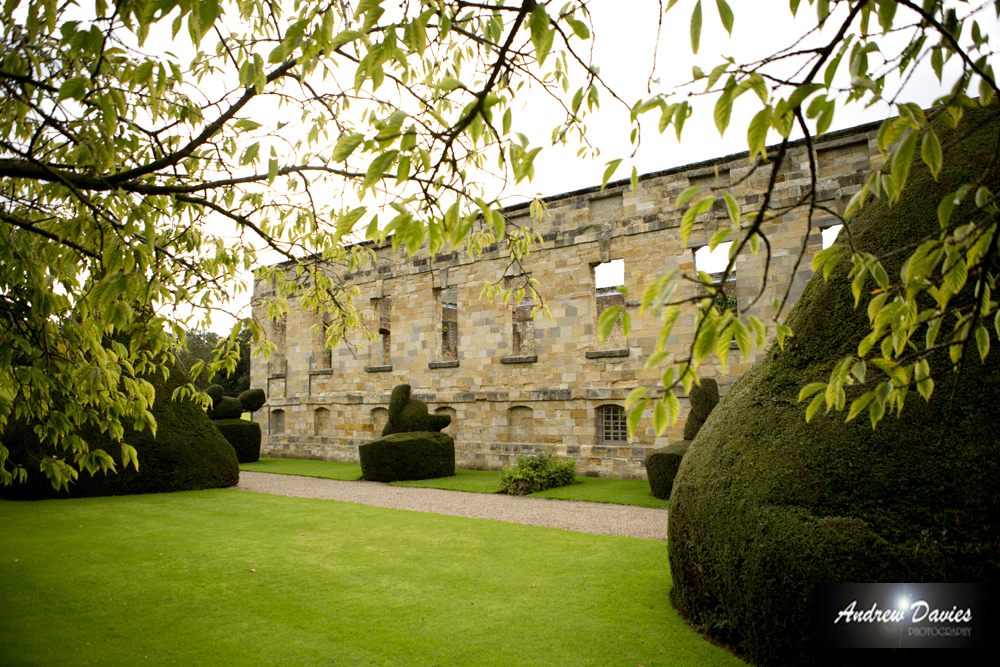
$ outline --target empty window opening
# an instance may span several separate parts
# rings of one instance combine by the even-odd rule
[[[374,433],[376,437],[380,436],[388,420],[388,409],[379,407],[371,410],[371,420]]]
[[[512,310],[512,336],[511,345],[512,355],[517,356],[534,354],[535,342],[533,317],[532,316],[533,302],[528,277],[524,275],[508,279],[507,287],[513,291],[511,296]],[[518,302],[517,295],[517,290],[523,290],[522,298]]]
[[[458,357],[458,330],[457,287],[453,286],[446,289],[440,290],[441,316],[441,361],[456,361]]]
[[[704,272],[710,275],[714,284],[719,285],[723,274],[729,261],[729,254],[734,242],[727,242],[717,246],[714,251],[710,251],[708,246],[698,247],[694,252],[694,263],[696,272]],[[729,275],[721,292],[717,293],[713,303],[720,312],[728,310],[736,311],[738,304],[738,299],[735,290],[735,271]]]
[[[272,410],[270,413],[270,433],[272,436],[283,435],[285,431],[285,415],[283,410]]]
[[[843,226],[842,224],[825,228],[821,230],[822,238],[822,248],[825,249],[834,244],[837,237]]]
[[[317,341],[319,348],[317,368],[322,369],[330,369],[332,365],[332,349],[328,348],[326,345],[332,323],[332,319],[329,313],[324,313],[320,319],[320,324],[317,331]]]
[[[605,405],[598,408],[598,439],[599,443],[609,444],[626,443],[628,438],[626,415],[623,407],[616,405]]]
[[[729,252],[733,244],[731,241],[718,245],[714,250],[710,250],[708,246],[703,246],[694,250],[694,261],[696,271],[703,271],[715,277],[723,273],[729,262]]]
[[[330,417],[330,411],[326,408],[316,408],[314,412],[314,436],[326,436],[330,435],[330,428],[331,424]]]
[[[509,409],[508,420],[508,442],[515,443],[529,443],[534,441],[534,432],[533,428],[534,422],[532,409],[524,406],[515,406]]]
[[[375,300],[375,315],[377,322],[376,337],[372,344],[372,352],[371,361],[374,366],[391,365],[391,297],[386,296]]]
[[[618,288],[624,285],[624,260],[617,259],[594,266],[594,271],[596,314],[595,327],[600,321],[601,315],[609,308],[615,306],[625,306],[625,298]],[[624,349],[626,345],[622,323],[620,317],[603,345],[604,349]]]
[[[286,371],[286,317],[282,316],[280,319],[271,323],[271,342],[273,342],[276,348],[272,353],[268,362],[268,375],[275,375],[284,374]]]

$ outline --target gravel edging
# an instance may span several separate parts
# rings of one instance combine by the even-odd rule
[[[240,483],[231,489],[295,497],[325,499],[388,508],[547,527],[596,534],[662,540],[667,540],[667,510],[614,504],[559,500],[410,487],[398,487],[376,482],[360,481],[345,481],[281,474],[240,471]]]

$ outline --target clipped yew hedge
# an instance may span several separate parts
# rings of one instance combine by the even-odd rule
[[[914,391],[908,395],[901,416],[887,415],[873,431],[866,414],[845,424],[846,413],[817,414],[807,425],[797,392],[808,382],[827,381],[835,360],[856,353],[858,343],[869,331],[866,309],[872,282],[855,310],[848,277],[849,261],[842,261],[826,283],[815,275],[788,318],[795,333],[782,351],[775,347],[733,386],[705,423],[683,460],[671,496],[668,547],[675,605],[709,634],[734,644],[757,665],[849,664],[870,659],[859,652],[822,650],[815,636],[811,618],[815,585],[824,582],[986,582],[988,606],[997,602],[1000,561],[1000,436],[996,425],[1000,395],[1000,351],[995,343],[984,364],[971,345],[951,414],[948,410],[955,377],[945,354],[931,361],[937,384],[933,401],[928,404]],[[850,221],[855,247],[879,256],[939,232],[936,203],[960,184],[983,178],[992,192],[1000,192],[1000,180],[994,158],[1000,124],[995,105],[987,112],[969,110],[957,133],[937,126],[946,150],[944,168],[937,184],[917,158],[901,201],[889,208],[883,200],[871,201]],[[904,252],[884,261],[890,278],[897,281]],[[952,221],[957,225],[972,213],[971,195]],[[851,386],[847,403],[863,390]]]
[[[12,499],[32,499],[120,495],[168,492],[184,490],[227,487],[239,483],[239,471],[236,453],[200,406],[190,401],[170,401],[173,390],[187,381],[177,369],[172,369],[166,382],[159,373],[148,380],[155,386],[155,399],[151,410],[157,422],[157,433],[154,438],[148,430],[134,431],[131,420],[122,419],[125,440],[137,450],[139,470],[121,465],[121,446],[93,427],[80,432],[92,449],[102,449],[115,459],[117,473],[97,473],[93,477],[86,471],[80,473],[77,481],[70,484],[68,491],[55,492],[48,479],[39,469],[40,458],[54,453],[51,448],[39,443],[31,424],[16,422],[9,424],[0,440],[8,447],[12,461],[25,465],[29,474],[27,482],[0,488],[0,495]]]
[[[656,449],[645,458],[645,466],[652,495],[657,498],[664,500],[669,500],[675,478],[684,455],[692,442],[688,440],[684,440]]]
[[[403,480],[431,479],[455,475],[455,448],[453,439],[445,433],[423,431],[390,434],[359,446],[360,463],[362,470],[362,479],[370,481],[389,482]]]
[[[239,418],[235,419],[217,419],[212,421],[213,424],[234,449],[239,463],[247,463],[259,461],[262,437],[261,426],[257,423]]]

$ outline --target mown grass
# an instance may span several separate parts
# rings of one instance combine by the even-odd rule
[[[670,504],[651,495],[648,482],[641,480],[626,480],[586,477],[577,477],[577,484],[535,493],[531,496],[559,499],[609,503],[659,508],[665,508]],[[258,462],[240,465],[241,470],[310,476],[344,480],[355,480],[361,477],[360,464],[296,459],[262,458]],[[456,470],[456,476],[435,479],[392,482],[393,485],[410,487],[433,488],[481,493],[498,493],[500,488],[499,471]]]
[[[0,664],[8,665],[486,665],[654,665],[693,666],[743,664],[687,627],[669,604],[670,579],[664,542],[594,535],[512,524],[227,490],[211,490],[168,494],[29,502],[0,501]]]

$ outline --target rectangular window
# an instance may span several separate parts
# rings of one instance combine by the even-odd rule
[[[458,357],[458,334],[457,287],[453,286],[445,289],[439,290],[441,310],[441,327],[440,331],[441,337],[441,361],[456,361]]]
[[[533,355],[535,348],[534,324],[532,314],[533,302],[527,275],[523,275],[507,279],[507,288],[514,292],[511,296],[512,320],[511,343],[511,354],[514,356]],[[522,297],[518,300],[517,290],[523,290]]]
[[[594,270],[596,327],[603,312],[608,308],[614,306],[625,306],[625,298],[618,288],[624,285],[624,260],[617,259],[594,266]],[[625,349],[627,346],[620,318],[603,344],[603,349],[614,350]]]
[[[387,296],[374,300],[377,328],[376,337],[372,344],[372,351],[371,362],[373,366],[387,366],[391,364],[391,297]]]
[[[628,440],[626,416],[624,408],[616,405],[607,405],[599,407],[599,441],[602,443],[624,443]]]
[[[268,362],[268,374],[272,376],[277,375],[281,375],[286,373],[286,317],[282,316],[279,320],[272,322],[271,327],[271,341],[275,344],[276,348],[272,353]]]
[[[321,323],[317,332],[317,341],[319,348],[317,369],[330,369],[332,365],[332,350],[326,346],[327,339],[329,335],[332,321],[331,317],[329,313],[324,313],[321,319]]]
[[[718,285],[729,262],[729,252],[734,242],[726,242],[717,246],[714,250],[710,250],[708,245],[694,249],[694,267],[696,272],[705,272],[712,278],[713,284]],[[735,289],[735,271],[729,275],[721,293],[717,294],[714,304],[721,313],[727,310],[736,310],[738,305],[737,295]],[[703,293],[707,294],[707,290]]]

